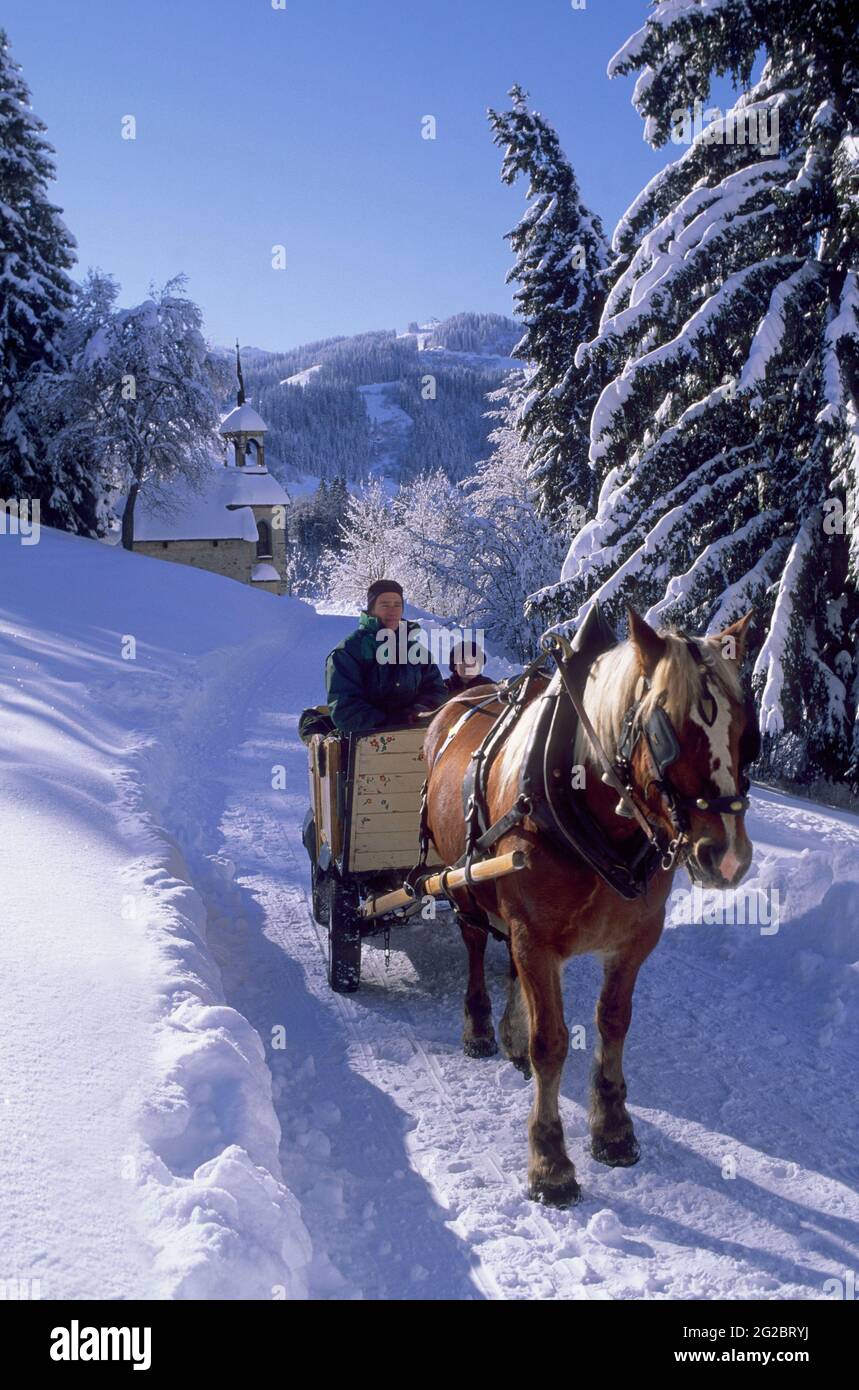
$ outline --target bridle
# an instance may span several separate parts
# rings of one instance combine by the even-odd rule
[[[681,754],[679,738],[660,700],[645,719],[641,708],[651,688],[650,679],[643,677],[643,693],[625,713],[622,723],[615,765],[629,797],[635,796],[631,765],[633,753],[639,742],[643,743],[648,774],[644,783],[644,799],[646,804],[652,785],[656,787],[672,825],[673,835],[663,855],[662,866],[666,870],[687,859],[692,850],[690,813],[694,810],[728,816],[743,815],[749,808],[750,779],[742,771],[737,792],[715,796],[689,796],[680,792],[668,778],[668,770]],[[712,725],[716,717],[716,702],[707,681],[708,667],[696,642],[681,633],[702,677],[699,710],[706,724]],[[619,814],[629,814],[619,806]]]
[[[666,872],[687,861],[692,850],[690,812],[694,809],[724,815],[741,815],[749,808],[749,779],[743,774],[738,792],[726,796],[692,797],[683,794],[668,780],[667,771],[680,755],[680,742],[662,703],[658,703],[645,719],[642,710],[643,702],[651,687],[650,679],[643,677],[643,692],[624,714],[616,758],[612,761],[603,747],[585,709],[582,697],[570,680],[563,661],[570,649],[567,639],[554,632],[545,636],[541,645],[555,657],[561,679],[603,768],[602,781],[617,791],[620,799],[615,813],[636,820],[660,858],[661,866]],[[682,636],[703,677],[700,704],[705,723],[713,724],[716,716],[716,703],[706,679],[708,668],[696,643],[684,634],[677,634]],[[642,805],[634,782],[631,764],[634,751],[639,741],[643,742],[648,768]],[[667,840],[664,826],[651,815],[647,800],[650,789],[655,784],[672,826],[672,837]]]

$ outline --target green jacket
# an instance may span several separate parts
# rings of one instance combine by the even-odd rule
[[[415,663],[401,661],[385,662],[377,659],[385,650],[376,635],[381,626],[379,619],[364,612],[360,617],[358,628],[341,642],[328,656],[326,664],[327,698],[331,717],[337,729],[344,732],[368,732],[389,725],[407,722],[409,713],[416,710],[433,710],[446,701],[449,695],[438,667],[430,661]],[[419,629],[419,624],[407,622],[407,634]]]

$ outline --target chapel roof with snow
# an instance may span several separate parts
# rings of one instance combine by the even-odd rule
[[[222,435],[243,431],[260,433],[266,432],[268,428],[260,415],[249,403],[245,402],[236,406],[222,419],[218,432]]]

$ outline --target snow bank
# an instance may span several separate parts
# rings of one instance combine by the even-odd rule
[[[78,1032],[92,1034],[80,1057],[73,1033],[58,1084],[71,1099],[72,1122],[59,1118],[53,1078],[30,1065],[6,1069],[13,1200],[19,1195],[26,1221],[0,1223],[5,1265],[38,1275],[43,1261],[51,1270],[47,1297],[303,1298],[311,1243],[296,1201],[281,1181],[279,1135],[263,1041],[243,1017],[224,1003],[219,970],[207,944],[207,910],[229,911],[232,865],[206,858],[207,831],[218,808],[195,802],[193,792],[205,733],[241,716],[256,679],[316,617],[307,606],[182,566],[171,565],[43,528],[37,546],[0,537],[0,699],[6,718],[0,800],[9,808],[0,835],[7,844],[28,843],[40,873],[18,856],[3,868],[7,900],[16,906],[2,950],[11,981],[46,978],[34,1013],[22,989],[11,997],[3,1038],[17,1057],[39,1057],[46,1034],[69,1032],[67,984],[79,1005]],[[36,1156],[16,1193],[14,1149],[23,1136]],[[60,1219],[52,1201],[90,1213],[85,1232]],[[76,1161],[56,1164],[58,1141]],[[55,1187],[57,1170],[66,1169],[62,1191]]]

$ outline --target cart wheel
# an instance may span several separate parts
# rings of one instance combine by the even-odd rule
[[[314,918],[319,925],[328,926],[330,922],[330,908],[331,880],[313,863],[311,868],[312,884],[312,909]]]
[[[328,936],[328,980],[333,991],[340,993],[348,993],[357,991],[360,981],[361,937],[356,895],[335,878],[330,881],[329,893],[330,913]]]

